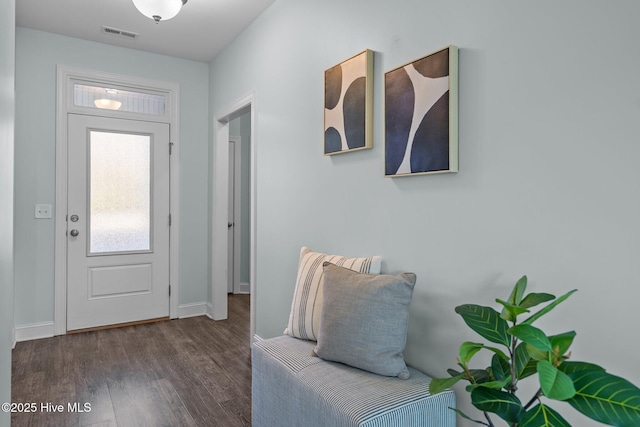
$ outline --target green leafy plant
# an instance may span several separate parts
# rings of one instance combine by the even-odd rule
[[[495,427],[491,417],[493,413],[512,427],[564,427],[570,425],[562,416],[547,404],[547,400],[567,402],[585,416],[605,424],[623,427],[640,427],[640,389],[625,379],[608,373],[601,367],[590,363],[571,361],[569,349],[576,335],[574,331],[549,336],[532,324],[571,296],[577,290],[573,290],[558,298],[548,293],[530,293],[526,295],[527,277],[523,276],[515,285],[508,300],[495,299],[502,307],[501,312],[485,306],[467,304],[456,307],[456,311],[470,328],[484,338],[497,346],[489,346],[482,343],[464,342],[460,347],[457,362],[459,369],[448,369],[450,377],[431,380],[430,394],[436,394],[462,380],[470,382],[466,389],[470,394],[472,405],[484,413],[484,420],[473,419],[458,409],[453,409],[464,418],[489,427]],[[519,381],[535,375],[539,379],[539,390],[524,404],[517,395]],[[491,365],[484,369],[471,369],[470,362],[479,351],[492,351]],[[530,309],[545,303],[544,307],[532,314]],[[527,316],[523,321],[519,321],[520,316]]]

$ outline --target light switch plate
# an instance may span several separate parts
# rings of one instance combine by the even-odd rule
[[[52,206],[47,204],[36,204],[35,207],[35,218],[38,219],[45,219],[52,218]]]

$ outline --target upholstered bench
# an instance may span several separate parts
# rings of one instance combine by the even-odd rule
[[[252,347],[252,366],[253,384],[252,395],[253,427],[375,426],[456,427],[456,413],[448,407],[455,407],[455,397],[452,390],[433,396],[428,393],[430,378],[417,370],[409,367],[410,378],[406,379],[378,375],[340,363],[323,360],[314,354],[315,342],[285,336],[255,342]]]

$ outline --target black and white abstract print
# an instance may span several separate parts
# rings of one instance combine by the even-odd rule
[[[449,49],[447,48],[385,74],[385,175],[389,176],[444,171],[449,170],[449,116],[450,112],[449,105]]]
[[[367,55],[369,51],[365,51],[325,71],[325,119],[324,154],[333,154],[366,147],[367,143],[366,127],[367,113],[366,109],[367,103]]]

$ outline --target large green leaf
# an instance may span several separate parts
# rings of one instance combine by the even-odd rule
[[[527,308],[531,308],[545,302],[555,299],[555,296],[547,293],[530,293],[521,301],[520,307]]]
[[[521,324],[510,328],[507,332],[528,344],[539,350],[546,351],[552,350],[551,342],[543,331],[533,326],[526,324]]]
[[[524,379],[537,373],[537,361],[532,359],[530,359],[521,372],[520,371],[519,378],[520,380]]]
[[[574,289],[574,290],[570,291],[557,299],[521,323],[526,324],[532,324],[536,320],[546,314],[552,310],[558,305],[568,298],[570,296],[578,290]]]
[[[510,359],[504,352],[497,348],[496,347],[484,346],[484,348],[495,353],[495,354],[504,360],[507,361]]]
[[[511,375],[510,368],[510,363],[506,360],[503,359],[496,354],[492,358],[491,362],[491,366],[494,378],[498,381],[502,380],[506,378]]]
[[[609,374],[603,371],[587,370],[581,370],[568,375],[573,380],[577,395],[567,401],[574,408],[588,417],[606,424],[621,427],[635,427],[640,426],[640,389],[625,379]]]
[[[509,358],[504,352],[499,349],[494,347],[486,346],[481,343],[465,342],[461,344],[459,351],[459,362],[462,368],[466,368],[473,357],[477,352],[483,349],[486,349],[493,352],[498,356],[504,360],[509,360]]]
[[[542,389],[545,396],[551,399],[563,401],[573,397],[576,393],[572,380],[564,373],[560,371],[548,361],[544,360],[538,362],[537,367],[539,377],[539,381]]]
[[[527,344],[523,342],[518,345],[516,349],[514,357],[517,377],[520,380],[532,375],[537,372],[537,361],[532,359],[529,353]]]
[[[477,333],[486,339],[492,342],[504,345],[509,347],[510,343],[510,337],[507,332],[508,326],[507,322],[503,319],[500,316],[493,308],[470,304],[467,304],[456,307],[455,311],[462,316],[466,324]]]
[[[549,407],[543,404],[538,404],[533,408],[526,412],[519,427],[571,427],[571,425],[555,411]]]
[[[429,394],[433,395],[437,394],[451,387],[459,381],[464,378],[464,373],[456,376],[448,378],[438,379],[432,379],[429,385]]]
[[[465,342],[460,346],[459,355],[460,361],[465,367],[473,356],[480,350],[485,349],[491,351],[504,360],[508,361],[509,357],[501,350],[495,347],[487,346],[481,343]]]
[[[471,376],[471,378],[468,378],[465,372],[460,372],[452,369],[448,369],[447,372],[453,377],[461,375],[472,382],[482,383],[483,382],[491,381],[491,376],[487,370],[479,369],[470,369],[466,370]]]
[[[481,383],[471,384],[466,387],[466,391],[469,392],[476,388],[481,387],[489,388],[499,390],[506,387],[511,381],[511,376],[498,381],[492,381]]]
[[[447,369],[447,373],[453,377],[453,376],[457,376],[462,374],[463,376],[463,372],[457,371],[453,369]]]
[[[580,371],[605,371],[605,369],[597,365],[585,362],[573,361],[565,361],[557,368],[566,374],[571,374]]]
[[[539,350],[532,346],[526,343],[525,342],[527,350],[531,358],[536,361],[545,360],[550,360],[550,353],[549,351],[545,351]]]
[[[494,413],[509,423],[517,423],[521,420],[524,410],[520,400],[514,395],[503,391],[485,388],[476,388],[471,393],[472,404],[477,408],[482,411]]]
[[[465,367],[469,364],[468,363],[475,354],[483,348],[483,343],[463,342],[460,347],[459,354],[460,363]]]
[[[471,369],[467,372],[469,372],[473,378],[475,383],[482,383],[486,382],[491,381],[491,377],[488,371],[487,370],[479,369]]]

